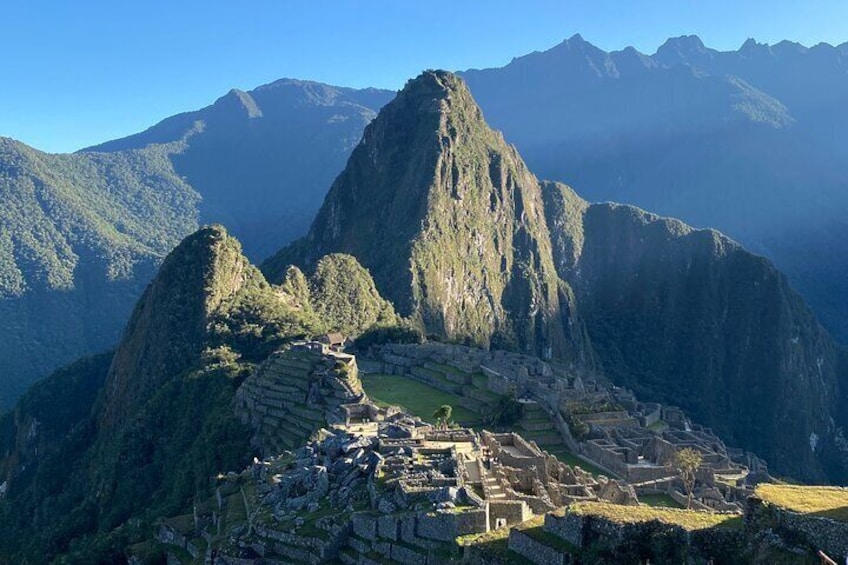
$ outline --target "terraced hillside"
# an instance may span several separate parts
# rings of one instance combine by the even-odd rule
[[[363,395],[354,359],[348,364],[339,359],[316,352],[295,349],[277,353],[264,362],[256,372],[245,381],[237,391],[238,413],[243,422],[250,424],[256,432],[251,442],[267,456],[293,450],[304,444],[310,435],[334,418],[339,405],[358,402]]]

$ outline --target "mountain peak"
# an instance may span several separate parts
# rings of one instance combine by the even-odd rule
[[[476,105],[464,81],[454,74],[443,70],[426,70],[415,78],[408,81],[397,97],[403,104],[414,103],[419,111],[427,113],[440,113],[448,110],[447,101],[460,102],[466,104]]]
[[[177,375],[196,361],[207,334],[207,325],[212,315],[221,304],[240,290],[249,276],[249,263],[242,253],[240,244],[220,225],[210,225],[202,228],[182,241],[165,259],[157,275],[138,302],[115,354],[105,386],[105,400],[100,420],[107,426],[126,421],[163,382],[167,375]]]
[[[489,127],[464,82],[451,72],[428,70],[409,82],[368,127],[342,174],[335,180],[307,236],[280,253],[263,266],[271,281],[280,281],[289,263],[311,268],[319,257],[336,252],[351,255],[371,272],[380,294],[392,301],[399,313],[417,321],[428,333],[487,346],[493,345],[541,354],[547,352],[564,359],[583,349],[583,337],[574,319],[565,320],[561,312],[571,312],[570,297],[558,284],[543,212],[540,184],[502,135]]]
[[[665,43],[659,48],[673,48],[685,52],[704,51],[706,48],[699,36],[693,34],[691,35],[684,35],[667,39]]]
[[[753,38],[748,38],[741,46],[738,51],[741,54],[751,54],[755,52],[766,51],[770,49],[769,45],[765,43],[759,43]]]
[[[657,50],[653,57],[658,62],[664,65],[671,66],[677,64],[686,63],[690,64],[698,62],[708,56],[711,52],[697,35],[686,35],[667,39]]]
[[[250,119],[255,118],[262,117],[263,114],[258,105],[250,93],[238,89],[232,88],[227,94],[220,98],[213,104],[213,108],[230,117],[246,117]]]

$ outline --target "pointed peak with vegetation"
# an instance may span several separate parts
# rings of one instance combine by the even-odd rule
[[[368,127],[343,172],[338,176],[307,236],[276,255],[262,267],[272,281],[281,281],[290,263],[311,269],[321,257],[331,253],[350,254],[372,273],[379,292],[428,333],[454,340],[556,356],[583,363],[587,344],[573,306],[571,292],[556,277],[543,213],[540,184],[502,135],[489,127],[463,80],[450,72],[429,70],[411,80]]]

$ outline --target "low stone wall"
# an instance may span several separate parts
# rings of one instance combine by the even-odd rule
[[[830,557],[841,563],[848,557],[848,523],[838,521],[820,516],[800,514],[765,502],[758,498],[752,496],[748,501],[745,519],[747,527],[755,531],[760,530],[772,529],[780,535],[795,540],[802,540],[813,549],[823,551]]]
[[[652,521],[633,524],[620,524],[598,516],[570,514],[563,515],[549,514],[545,517],[544,530],[581,550],[589,549],[596,550],[605,548],[612,555],[616,555],[625,562],[632,556],[627,552],[635,552],[651,556],[651,562],[677,563],[696,562],[735,563],[744,550],[745,538],[743,529],[713,528],[689,532],[678,526]]]
[[[578,548],[583,548],[583,535],[584,521],[582,515],[572,514],[568,514],[564,516],[560,516],[550,513],[545,516],[544,530],[564,540]]]
[[[458,511],[454,512],[422,513],[418,517],[416,534],[423,538],[445,542],[453,542],[457,536],[478,533],[483,533],[488,531],[489,518],[488,507],[478,509]]]
[[[669,468],[657,466],[643,466],[627,465],[622,476],[632,483],[640,483],[659,480],[674,476],[675,472]]]
[[[527,559],[537,565],[566,565],[573,562],[572,558],[568,555],[537,541],[528,535],[518,530],[513,529],[509,532],[508,545],[509,549]]]

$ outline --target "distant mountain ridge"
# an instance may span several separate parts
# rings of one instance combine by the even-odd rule
[[[141,133],[88,148],[82,152],[111,152],[182,140],[186,147],[172,156],[174,170],[202,195],[199,211],[203,222],[222,222],[243,242],[247,255],[255,260],[263,259],[276,250],[282,242],[291,241],[304,233],[334,177],[342,168],[349,153],[359,140],[362,130],[380,108],[394,96],[394,92],[375,89],[358,90],[293,79],[282,79],[247,92],[234,89],[208,107],[168,118]]]
[[[625,202],[665,215],[678,217],[695,226],[717,228],[771,259],[788,275],[827,326],[840,339],[848,342],[848,258],[839,242],[848,237],[848,116],[843,109],[848,97],[848,44],[807,47],[786,41],[770,46],[749,40],[737,51],[720,52],[706,47],[696,35],[669,39],[654,55],[645,55],[632,48],[606,53],[577,35],[548,50],[519,57],[504,67],[461,72],[490,122],[518,147],[531,169],[542,177],[567,182],[589,200]]]

